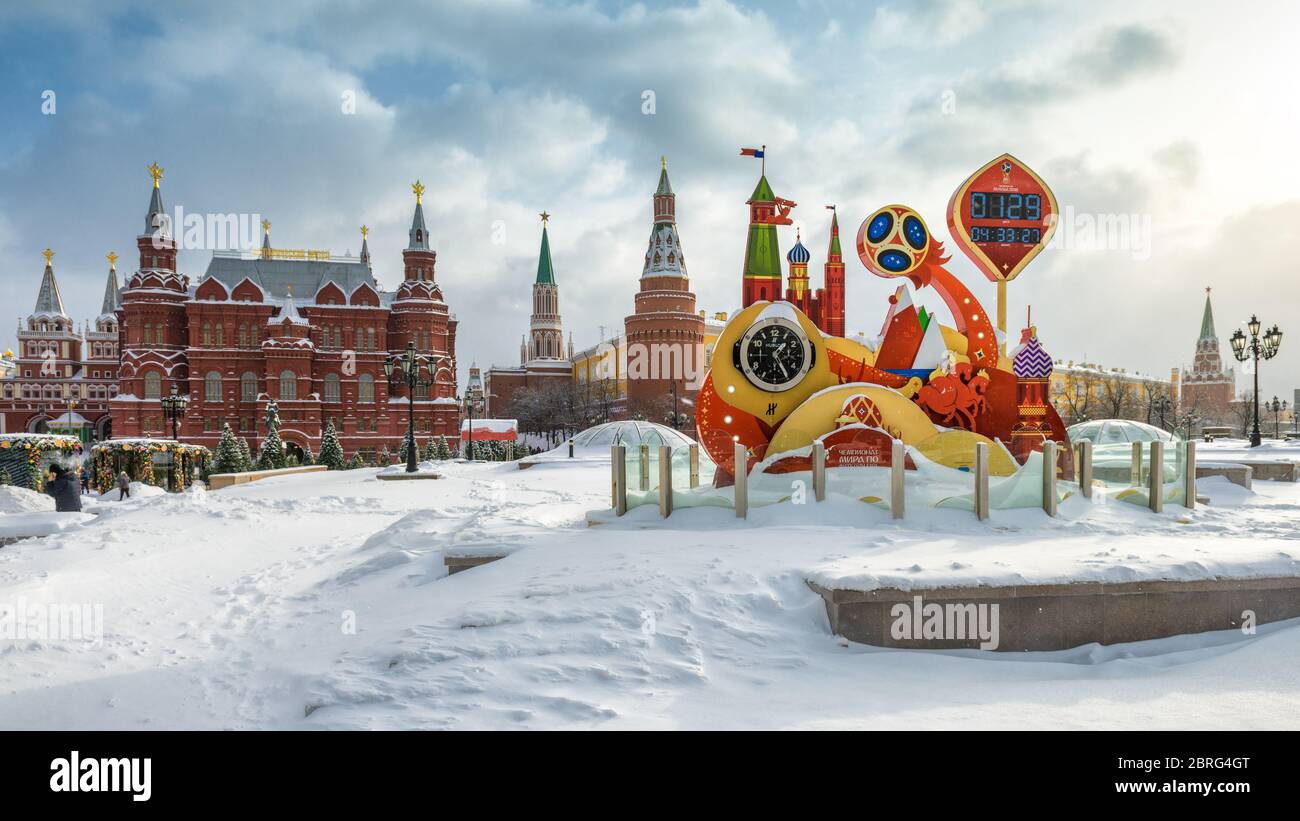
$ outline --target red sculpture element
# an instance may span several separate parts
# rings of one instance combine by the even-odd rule
[[[797,202],[778,197],[774,198],[775,211],[762,213],[752,221],[759,224],[782,225],[790,225],[794,222],[789,216],[790,211],[797,206]]]
[[[951,374],[946,374],[932,378],[917,394],[915,402],[943,424],[951,425],[956,423],[958,427],[973,431],[976,427],[976,417],[982,415],[986,408],[986,395],[989,385],[988,373],[981,371],[977,372],[970,363],[959,363]]]
[[[878,428],[883,424],[880,410],[869,398],[862,394],[858,394],[851,397],[844,403],[839,417],[836,421],[836,428],[851,424],[860,424]]]
[[[858,253],[863,264],[876,275],[887,278],[905,276],[918,288],[933,286],[950,310],[957,328],[967,339],[967,356],[975,365],[996,367],[998,361],[996,332],[981,304],[960,281],[943,267],[948,260],[942,243],[933,238],[920,215],[907,206],[891,205],[878,210],[863,222],[857,236]]]

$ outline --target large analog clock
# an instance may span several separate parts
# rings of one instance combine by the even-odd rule
[[[758,320],[738,339],[733,351],[733,363],[754,386],[769,392],[780,392],[793,388],[801,382],[814,365],[815,352],[804,330],[797,321],[784,317],[777,316]]]

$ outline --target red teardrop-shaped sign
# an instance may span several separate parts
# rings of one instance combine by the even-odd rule
[[[1012,280],[1049,242],[1058,221],[1057,202],[1052,192],[1037,174],[1010,154],[1003,154],[980,168],[955,191],[948,205],[948,225],[953,240],[987,277],[994,282]]]

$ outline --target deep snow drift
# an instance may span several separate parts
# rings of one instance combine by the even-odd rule
[[[1066,500],[1056,521],[1032,510],[998,512],[985,524],[958,510],[911,510],[905,523],[891,522],[887,512],[847,499],[753,509],[747,523],[718,508],[681,510],[665,523],[649,505],[616,522],[587,527],[586,513],[609,505],[607,465],[446,464],[439,482],[380,482],[372,470],[289,476],[218,491],[157,496],[99,505],[93,520],[53,535],[0,548],[0,607],[101,606],[102,641],[0,637],[0,728],[595,728],[1300,727],[1300,623],[1268,624],[1252,637],[1233,632],[1034,654],[884,650],[850,644],[830,634],[822,602],[804,583],[809,576],[871,584],[933,583],[947,578],[996,584],[1059,578],[1153,578],[1300,573],[1300,486],[1257,481],[1254,495],[1219,480],[1202,483],[1214,506],[1155,515],[1131,505]],[[444,550],[512,553],[504,560],[449,577],[441,564]]]

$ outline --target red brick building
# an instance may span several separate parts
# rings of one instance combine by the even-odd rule
[[[54,251],[45,249],[46,262],[33,312],[17,327],[17,346],[0,364],[0,432],[46,432],[50,430],[77,435],[85,441],[108,438],[112,433],[109,403],[117,391],[118,349],[118,283],[115,268],[116,254],[108,254],[110,266],[100,315],[94,320],[93,331],[85,324],[80,332],[67,314],[52,263]]]
[[[415,184],[416,200],[401,284],[394,292],[384,291],[373,275],[365,227],[360,257],[332,257],[328,253],[273,249],[266,221],[261,252],[251,255],[216,253],[197,284],[176,270],[175,241],[157,226],[164,221],[157,169],[144,232],[137,238],[139,269],[127,279],[118,313],[121,345],[120,389],[111,403],[115,436],[169,436],[170,432],[159,400],[174,389],[190,398],[181,429],[182,440],[215,447],[226,422],[257,451],[264,430],[267,405],[275,400],[281,416],[280,434],[289,449],[319,448],[324,425],[332,419],[346,454],[370,457],[384,446],[395,453],[407,429],[408,399],[405,383],[390,391],[384,370],[385,360],[404,351],[409,341],[433,368],[435,384],[415,391],[416,437],[445,435],[454,440],[460,427],[456,401],[455,320],[435,279],[436,252],[431,249],[420,198],[424,187]]]

